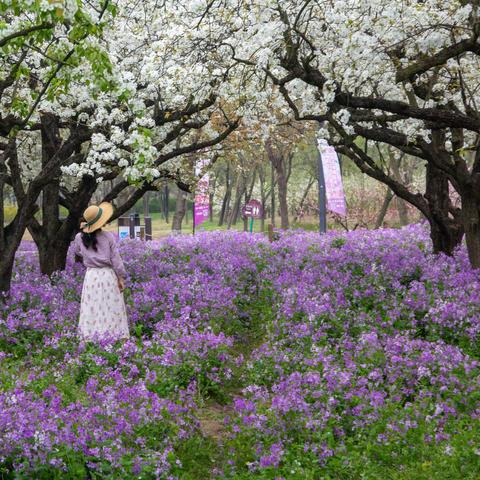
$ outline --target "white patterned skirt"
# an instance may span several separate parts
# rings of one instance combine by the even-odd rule
[[[118,286],[117,276],[112,268],[88,268],[85,275],[81,297],[80,316],[78,330],[80,337],[86,340],[92,340],[101,337],[109,337],[117,339],[130,337],[124,299],[123,295]]]

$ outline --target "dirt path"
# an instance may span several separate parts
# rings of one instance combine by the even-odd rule
[[[235,411],[234,406],[235,400],[243,397],[243,389],[246,385],[243,376],[243,369],[241,368],[234,373],[233,388],[228,390],[228,403],[222,404],[215,400],[208,401],[198,410],[197,415],[200,425],[200,430],[204,438],[214,443],[218,449],[218,457],[224,460],[227,453],[225,449],[225,445],[228,439],[229,432],[228,425],[228,419],[234,416]],[[232,350],[232,356],[242,355],[244,359],[243,365],[246,365],[252,352],[258,345],[259,339],[252,338],[248,335],[245,337],[236,339],[235,345]],[[211,471],[211,479],[215,479],[220,478],[215,473],[219,465],[214,465]]]
[[[205,437],[209,437],[222,446],[227,433],[226,424],[226,418],[233,414],[233,404],[221,405],[216,403],[203,407],[199,412],[200,430]]]

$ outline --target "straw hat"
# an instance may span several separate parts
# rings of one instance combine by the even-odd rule
[[[83,217],[85,220],[80,227],[84,233],[91,233],[103,227],[109,220],[113,214],[113,206],[108,202],[102,202],[99,206],[93,205],[89,206],[83,213]]]

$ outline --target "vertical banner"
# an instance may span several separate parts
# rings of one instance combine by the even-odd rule
[[[200,177],[198,181],[194,199],[194,211],[193,226],[194,228],[209,219],[209,173],[202,175],[202,172],[209,163],[209,159],[203,159],[197,161],[195,168],[195,176]]]
[[[322,163],[325,185],[327,209],[332,212],[342,216],[346,216],[346,204],[340,168],[339,160],[334,147],[328,145],[328,143],[322,139],[318,141],[318,147],[320,152]]]

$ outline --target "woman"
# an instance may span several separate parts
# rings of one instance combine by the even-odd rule
[[[130,338],[124,300],[122,292],[125,286],[126,271],[118,250],[114,234],[100,230],[109,220],[114,212],[111,203],[104,202],[98,206],[92,205],[85,210],[83,217],[85,221],[81,225],[81,232],[76,235],[74,242],[74,251],[76,258],[80,257],[84,265],[87,269],[83,285],[81,301],[79,327],[79,336],[86,340],[90,340],[97,337]]]

